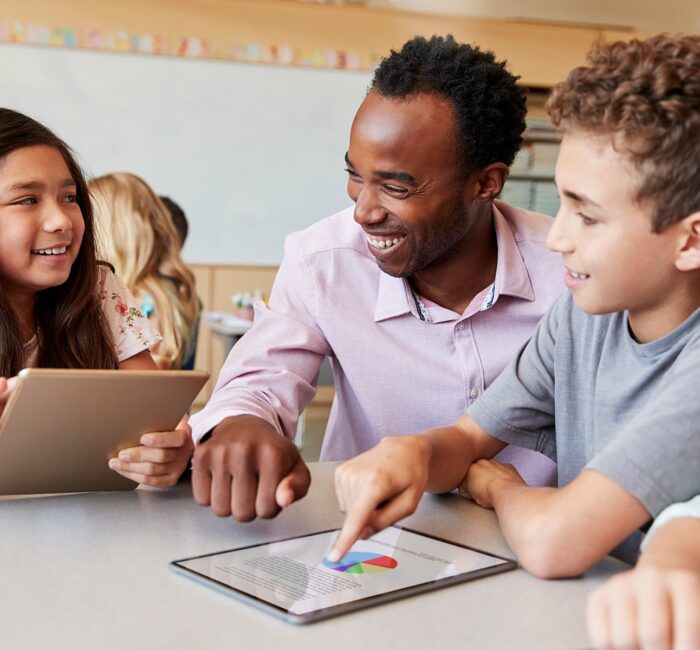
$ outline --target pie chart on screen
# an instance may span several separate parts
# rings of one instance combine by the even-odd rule
[[[398,566],[398,562],[394,558],[384,555],[366,552],[349,552],[338,562],[331,562],[325,558],[323,560],[323,565],[333,570],[353,574],[359,574],[380,573],[393,570]]]

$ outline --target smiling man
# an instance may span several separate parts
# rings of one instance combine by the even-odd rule
[[[386,435],[408,434],[423,428],[447,424],[463,413],[503,369],[563,289],[560,259],[543,245],[552,219],[496,202],[521,143],[525,112],[524,95],[513,76],[491,54],[444,37],[414,38],[379,64],[369,92],[354,118],[346,157],[349,195],[355,205],[289,238],[268,306],[258,305],[254,327],[234,348],[222,371],[210,403],[191,420],[198,446],[193,461],[193,494],[198,503],[211,506],[216,514],[244,520],[271,516],[307,492],[310,476],[292,441],[298,417],[315,392],[319,369],[325,357],[331,358],[336,392],[322,451],[322,460],[348,459],[372,447]],[[555,464],[535,451],[505,449],[498,458],[513,463],[532,485],[548,485],[554,480]]]

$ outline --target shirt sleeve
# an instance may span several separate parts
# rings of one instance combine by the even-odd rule
[[[202,411],[190,418],[194,441],[198,441],[225,418],[245,414],[255,415],[269,423],[281,434],[293,439],[296,432],[296,423],[302,411],[315,394],[320,366],[326,356],[332,356],[332,351],[316,320],[316,293],[314,281],[314,269],[308,257],[296,257],[294,247],[294,236],[290,236],[285,245],[285,257],[276,276],[269,304],[259,303],[255,305],[254,325],[233,347],[223,366],[211,398]]]
[[[644,549],[653,536],[662,527],[674,519],[683,518],[687,518],[700,519],[700,495],[699,495],[686,502],[673,504],[662,511],[656,519],[646,535],[642,543],[642,551]]]
[[[111,270],[105,269],[102,272],[101,285],[99,294],[103,311],[113,342],[117,357],[120,362],[151,348],[162,340],[161,336],[155,329],[141,311],[137,302],[125,284]]]
[[[700,429],[698,425],[697,388],[700,383],[700,338],[684,347],[664,376],[664,380],[659,387],[626,422],[622,422],[619,432],[587,465],[587,469],[596,470],[612,479],[640,501],[654,517],[671,504],[685,501],[700,493]]]
[[[520,350],[514,359],[483,394],[466,412],[483,430],[502,441],[539,452],[556,461],[555,416],[555,406],[554,355],[557,331],[562,314],[569,306],[566,293],[553,306],[539,323],[532,337]]]

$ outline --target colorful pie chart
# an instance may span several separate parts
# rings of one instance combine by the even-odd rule
[[[354,574],[358,574],[379,573],[393,570],[398,566],[398,562],[394,558],[384,555],[366,552],[349,552],[338,562],[331,562],[325,558],[323,560],[323,565],[336,571],[344,572]]]

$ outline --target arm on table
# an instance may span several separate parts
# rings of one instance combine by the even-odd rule
[[[219,516],[233,515],[238,521],[249,521],[257,516],[267,518],[275,516],[281,508],[304,496],[310,484],[310,475],[292,441],[300,414],[315,394],[319,370],[324,358],[333,354],[312,310],[316,303],[312,279],[314,274],[303,266],[304,261],[295,259],[288,240],[285,257],[276,277],[269,306],[256,305],[255,325],[233,348],[223,367],[210,402],[192,420],[196,440],[211,432],[207,440],[197,446],[194,456],[192,485],[195,499],[200,505],[209,506]]]
[[[340,509],[346,513],[344,525],[329,556],[331,560],[342,557],[358,538],[365,538],[414,512],[424,491],[447,492],[457,487],[462,481],[472,462],[478,458],[493,456],[504,448],[505,444],[491,436],[466,415],[452,426],[428,430],[418,435],[390,437],[385,438],[375,447],[338,467],[335,474],[335,489]]]
[[[596,563],[651,517],[643,504],[613,480],[594,470],[585,470],[565,488],[529,488],[512,467],[488,460],[480,460],[471,467],[466,479],[466,489],[478,504],[496,511],[504,537],[524,568],[534,575],[543,578],[569,577],[581,574]]]
[[[136,482],[156,487],[169,487],[175,485],[185,469],[193,451],[193,444],[187,415],[185,415],[177,426],[174,431],[152,432],[143,435],[140,440],[141,446],[121,450],[117,457],[109,460],[109,467],[118,473]],[[158,369],[153,359],[147,350],[119,363],[119,370],[154,370]]]
[[[589,635],[596,648],[618,648],[647,647],[662,650],[700,648],[700,519],[686,517],[672,520],[661,527],[653,536],[641,556],[635,569],[615,576],[591,594],[588,601],[587,619]]]

